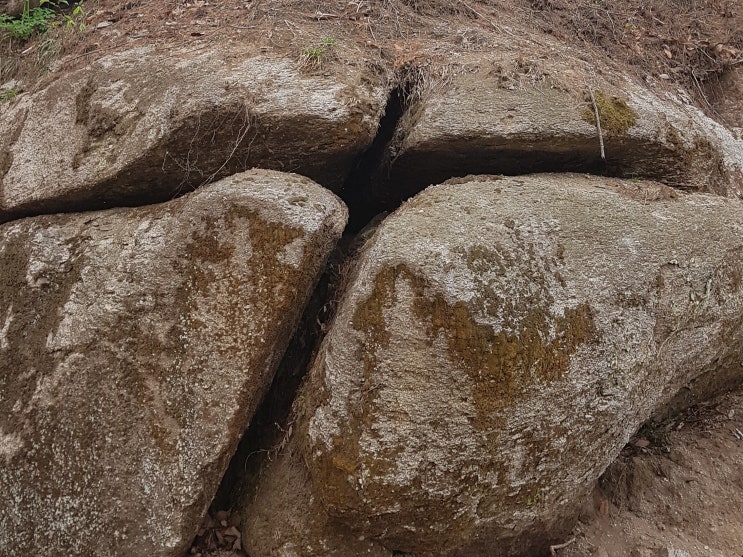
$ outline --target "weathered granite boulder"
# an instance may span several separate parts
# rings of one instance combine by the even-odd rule
[[[337,191],[357,156],[372,141],[387,98],[386,77],[359,64],[345,66],[343,74],[311,75],[303,71],[296,60],[257,54],[230,43],[228,56],[223,45],[193,52],[170,49],[165,53],[153,47],[123,51],[101,58],[84,68],[55,74],[31,92],[18,96],[0,116],[0,221],[26,215],[163,201],[219,178],[254,167],[297,172]]]
[[[455,59],[463,70],[421,80],[423,84],[414,84],[414,100],[401,121],[395,139],[388,148],[386,165],[380,171],[380,197],[395,195],[403,199],[425,187],[450,178],[474,173],[519,174],[542,172],[590,172],[625,177],[650,178],[675,187],[733,195],[743,195],[743,142],[684,100],[683,96],[660,98],[644,86],[637,85],[620,72],[609,69],[603,77],[594,75],[591,65],[572,56],[576,54],[558,45],[555,55],[547,61],[525,53],[462,54]],[[602,160],[595,110],[599,110],[606,160]]]
[[[266,464],[255,495],[244,502],[244,536],[251,556],[380,555],[395,550],[420,556],[538,555],[569,532],[585,494],[643,421],[687,383],[703,375],[743,380],[743,202],[707,194],[685,194],[656,183],[563,174],[513,177],[470,177],[427,189],[382,223],[361,254],[322,348],[297,399],[293,433],[281,454]]]
[[[718,97],[715,106],[716,111],[732,126],[736,128],[739,139],[743,139],[743,70],[740,66],[731,68],[722,75],[719,86],[721,91],[717,93]]]
[[[346,209],[334,195],[303,177],[269,171],[252,171],[231,177],[169,203],[149,207],[31,218],[9,223],[0,228],[0,555],[181,556],[192,540],[241,435],[265,391],[317,277],[346,222]]]

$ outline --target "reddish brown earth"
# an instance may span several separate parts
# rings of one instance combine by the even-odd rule
[[[584,521],[574,531],[575,543],[555,553],[562,557],[679,557],[683,555],[718,557],[739,557],[743,555],[743,389],[737,389],[707,403],[698,405],[658,427],[642,429],[600,480],[592,505],[588,505]]]

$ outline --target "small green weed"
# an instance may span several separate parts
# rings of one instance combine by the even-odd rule
[[[0,91],[0,101],[5,102],[7,102],[14,99],[18,94],[18,92],[14,89],[8,89],[6,90]]]
[[[12,18],[6,14],[0,14],[0,32],[11,37],[11,38],[23,41],[28,40],[34,33],[46,31],[49,26],[49,22],[57,16],[54,11],[47,7],[42,6],[50,1],[41,2],[41,6],[34,8],[29,8],[29,0],[24,0],[24,8],[19,18]]]
[[[320,46],[311,46],[309,47],[305,47],[302,51],[303,56],[310,59],[315,60],[319,60],[324,54],[324,49]]]
[[[527,507],[532,507],[539,504],[541,501],[541,492],[539,488],[537,488],[527,499]]]
[[[82,4],[78,4],[72,11],[71,15],[64,14],[65,24],[67,28],[74,28],[81,32],[85,27],[84,19],[87,15],[82,6]],[[59,5],[66,5],[69,3],[65,0],[59,0]]]
[[[69,0],[40,0],[38,7],[30,8],[30,0],[24,0],[23,11],[19,17],[13,18],[7,14],[0,14],[0,35],[4,35],[16,40],[25,41],[35,34],[47,31],[57,16],[53,8],[65,7],[69,5]],[[67,27],[82,30],[84,26],[85,11],[81,5],[77,5],[70,15],[66,14],[62,16]]]
[[[303,67],[317,68],[321,66],[324,59],[328,57],[332,50],[337,46],[337,42],[331,37],[322,37],[318,43],[302,48],[300,59],[300,65]]]

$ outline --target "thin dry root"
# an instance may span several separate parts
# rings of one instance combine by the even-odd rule
[[[561,544],[551,545],[550,548],[550,553],[552,557],[556,557],[556,550],[564,548],[575,542],[575,537],[570,538],[567,542]]]

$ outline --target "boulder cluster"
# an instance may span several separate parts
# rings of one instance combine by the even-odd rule
[[[245,551],[251,556],[537,556],[568,536],[594,483],[644,421],[668,405],[682,389],[700,399],[743,378],[743,140],[679,98],[663,98],[627,78],[603,81],[554,60],[553,72],[523,87],[504,87],[515,61],[470,53],[444,83],[399,83],[360,64],[342,73],[308,73],[293,60],[255,54],[223,60],[210,51],[167,56],[143,48],[104,56],[87,68],[56,75],[6,105],[0,119],[0,555],[181,556],[188,552],[218,488],[229,491]],[[315,346],[307,346],[307,373],[296,392],[280,392],[277,371],[330,258],[347,253],[325,306],[332,314]],[[237,474],[239,486],[222,480],[262,401],[280,398],[292,406],[275,447],[242,447],[232,466],[245,467],[246,454],[263,453],[254,474]],[[382,149],[373,149],[388,98],[403,85],[409,96]],[[349,251],[348,211],[392,212],[365,229]]]

